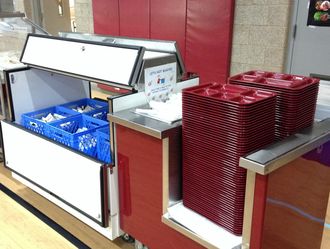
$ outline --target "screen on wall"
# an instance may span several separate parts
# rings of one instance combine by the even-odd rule
[[[314,0],[310,0],[309,7],[308,18],[307,25],[318,26],[330,26],[330,1]]]

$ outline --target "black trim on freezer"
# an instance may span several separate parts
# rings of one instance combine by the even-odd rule
[[[2,126],[2,122],[0,122],[0,138],[2,151],[3,163],[4,167],[7,167],[5,166],[6,164],[5,151],[3,139]]]
[[[91,81],[87,81],[90,83],[88,83],[89,89],[89,97],[91,100],[92,96],[92,92]]]
[[[30,70],[30,68],[28,67],[20,67],[20,68],[5,70],[4,69],[5,79],[5,84],[7,92],[7,102],[9,98],[9,103],[7,103],[9,105],[10,112],[11,118],[10,120],[13,121],[15,121],[15,113],[13,105],[12,93],[11,88],[11,83],[10,74],[13,73],[17,72]],[[8,117],[5,118],[8,119]]]
[[[129,84],[132,88],[132,91],[134,91],[134,85],[138,83],[138,79],[140,74],[140,70],[142,69],[143,62],[143,58],[145,50],[145,48],[144,47],[140,47],[140,50],[139,48],[137,59],[136,58],[133,68],[131,76],[130,74]]]
[[[109,215],[108,196],[108,187],[107,166],[106,164],[101,167],[100,176],[101,199],[101,212],[102,218],[103,224],[102,222],[103,227],[109,227]]]

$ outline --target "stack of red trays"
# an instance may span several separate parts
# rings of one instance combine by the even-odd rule
[[[293,75],[261,71],[250,71],[229,78],[229,84],[242,85],[272,91],[277,93],[276,118],[276,140],[280,140],[297,132],[301,129],[311,126],[313,124],[318,93],[319,79],[302,76]]]
[[[183,131],[183,205],[197,212],[231,232],[237,235],[241,235],[242,231],[245,190],[246,170],[238,166],[240,157],[250,152],[273,142],[275,127],[275,112],[276,94],[270,92],[226,84],[211,83],[184,90],[182,99],[183,103],[183,115],[182,119]]]

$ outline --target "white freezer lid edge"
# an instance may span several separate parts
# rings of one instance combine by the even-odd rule
[[[22,53],[21,58],[21,62],[35,68],[41,68],[48,71],[54,71],[59,73],[103,83],[118,86],[116,87],[132,88],[137,80],[138,74],[141,67],[144,51],[144,47],[107,44],[90,41],[84,41],[72,39],[47,36],[42,35],[28,34]]]
[[[136,38],[119,36],[92,34],[87,33],[71,32],[59,32],[59,36],[62,37],[72,38],[82,40],[87,40],[98,41],[106,43],[129,45],[141,46],[146,48],[146,51],[152,51],[168,53],[175,54],[177,58],[178,65],[180,69],[181,74],[184,74],[186,71],[185,67],[179,48],[177,41],[159,40],[152,39]]]

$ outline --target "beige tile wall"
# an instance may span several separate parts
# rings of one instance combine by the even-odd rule
[[[16,52],[20,52],[23,48],[25,42],[26,36],[26,32],[16,33],[7,32],[5,33],[0,35],[0,52],[7,52],[12,51],[16,53]]]
[[[77,32],[84,32],[93,33],[93,20],[92,5],[92,1],[88,0],[75,0],[75,12],[77,28]],[[4,36],[1,36],[0,41],[0,52],[9,51],[9,50],[20,51],[24,43],[25,37],[25,33],[17,39],[17,37],[8,33]],[[32,16],[31,9],[31,4],[30,0],[15,0],[14,3],[15,11],[19,11],[25,13],[28,18],[32,19],[31,14]]]
[[[0,3],[0,11],[7,12],[12,12],[14,9],[13,1],[11,0],[1,0]]]
[[[231,64],[231,75],[248,70],[257,69],[273,71],[283,71],[287,37],[289,18],[293,1],[294,0],[236,0],[234,27]]]
[[[75,0],[75,18],[77,30],[77,32],[81,32],[92,33],[94,32],[93,21],[92,2],[91,0]]]
[[[6,34],[1,34],[0,41],[0,52],[15,51],[19,51],[21,50],[24,43],[25,42],[20,39],[16,39],[18,38],[13,34],[9,32],[4,33]],[[24,13],[24,7],[23,0],[16,0],[14,3],[15,11],[20,11]],[[23,9],[22,7],[23,4]]]
[[[14,5],[15,11],[19,11],[20,12],[25,13],[25,11],[24,0],[15,0],[13,1]]]

